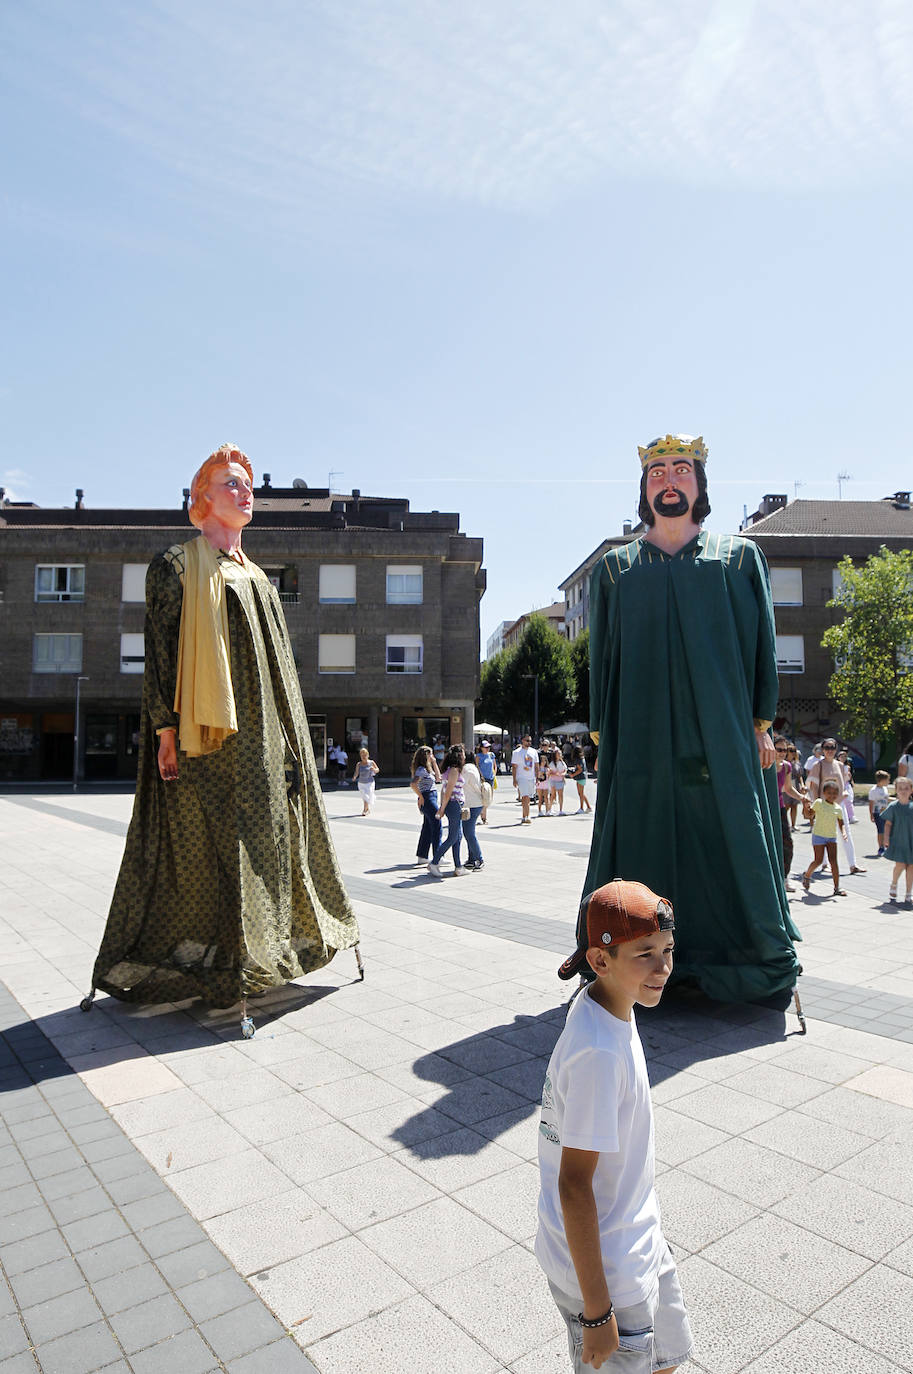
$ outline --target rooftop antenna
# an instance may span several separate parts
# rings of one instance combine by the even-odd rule
[[[846,471],[842,471],[837,474],[838,492],[838,499],[842,499],[842,489],[843,483],[851,480],[851,475]]]
[[[804,486],[804,482],[800,480],[796,480],[794,483],[794,500],[798,499],[798,492],[801,487]]]
[[[333,488],[333,481],[334,477],[340,477],[344,475],[344,472],[340,470],[331,470],[328,475],[328,492],[332,494]]]

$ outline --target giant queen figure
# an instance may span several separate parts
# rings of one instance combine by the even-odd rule
[[[253,511],[253,472],[246,454],[228,443],[209,456],[192,481],[188,514],[200,535],[153,558],[146,576],[145,661],[136,795],[125,850],[88,996],[80,1004],[88,1011],[96,989],[133,1003],[164,1003],[199,997],[218,1009],[241,1003],[242,1034],[255,1033],[246,998],[325,966],[339,949],[354,947],[360,970],[358,925],[343,884],[327,822],[294,657],[279,597],[268,578],[241,550],[241,537]]]

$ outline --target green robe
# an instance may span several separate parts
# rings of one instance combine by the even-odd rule
[[[799,967],[792,941],[801,938],[790,917],[783,879],[775,769],[760,770],[753,720],[773,720],[778,696],[773,615],[767,566],[754,541],[702,532],[676,555],[668,555],[641,538],[607,553],[593,571],[590,590],[590,726],[599,733],[597,806],[585,892],[617,877],[641,881],[673,903],[676,925],[675,976],[695,978],[710,997],[725,1001],[752,1001],[794,986]]]
[[[182,597],[183,550],[179,544],[151,561],[146,580],[145,662],[136,795],[124,855],[93,976],[93,986],[129,1002],[157,1003],[199,996],[218,1008],[236,1004],[241,997],[297,978],[328,963],[336,951],[358,943],[358,927],[341,878],[326,819],[293,654],[278,594],[258,568],[247,570],[222,553],[217,556],[226,587],[232,681],[239,729],[216,752],[195,758],[179,752],[177,782],[163,782],[157,769],[157,729],[179,721],[173,710]]]

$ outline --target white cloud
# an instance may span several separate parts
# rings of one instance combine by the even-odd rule
[[[104,124],[160,162],[194,196],[205,193],[229,207],[238,195],[254,198],[280,221],[303,223],[322,203],[353,195],[488,204],[515,210],[535,209],[610,176],[658,178],[687,185],[790,189],[867,186],[908,173],[913,157],[913,33],[907,0],[701,0],[490,0],[484,5],[455,5],[449,0],[310,0],[264,0],[255,8],[245,0],[148,0],[142,8],[100,0],[89,9],[46,0],[43,30],[22,10],[6,57],[20,81],[43,82],[49,100],[64,95],[78,115]]]
[[[23,470],[13,468],[0,472],[0,487],[4,488],[5,499],[12,501],[17,501],[28,499],[26,494],[30,491],[32,485],[30,476]]]

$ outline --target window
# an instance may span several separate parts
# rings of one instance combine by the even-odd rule
[[[121,633],[121,651],[120,672],[125,673],[144,673],[144,635],[140,633]]]
[[[834,568],[832,574],[832,594],[835,599],[845,585],[843,577],[838,568]]]
[[[421,604],[423,600],[423,574],[421,565],[388,565],[386,576],[386,600],[388,604]]]
[[[437,760],[440,764],[450,746],[450,718],[404,717],[402,721],[402,752],[410,758],[419,746],[428,746],[432,748]]]
[[[332,673],[341,674],[351,674],[355,672],[355,634],[319,634],[318,639],[318,672],[324,674]]]
[[[79,673],[82,668],[82,634],[35,634],[33,642],[33,671],[37,673]]]
[[[804,637],[800,635],[776,635],[776,649],[777,669],[779,674],[796,674],[805,672],[804,645]]]
[[[145,580],[147,569],[147,564],[122,564],[122,602],[145,602]]]
[[[35,598],[36,602],[51,602],[80,601],[84,600],[85,579],[85,565],[37,565],[36,569]]]
[[[403,673],[418,674],[422,673],[423,646],[422,635],[387,635],[386,640],[386,673]]]
[[[803,605],[802,569],[796,567],[770,567],[770,574],[773,605]]]
[[[319,599],[320,603],[339,604],[351,604],[356,602],[356,565],[332,564],[322,564],[319,568]]]

